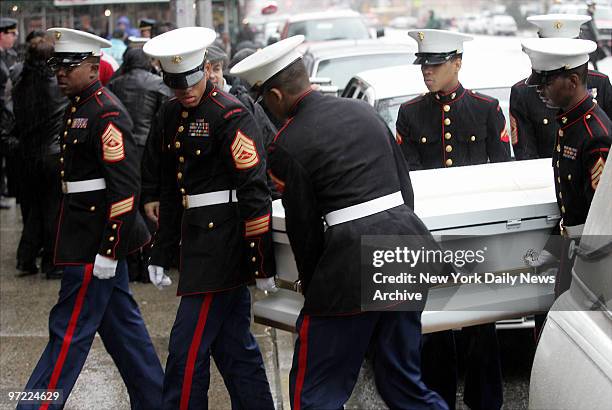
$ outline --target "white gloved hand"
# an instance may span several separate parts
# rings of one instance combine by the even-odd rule
[[[276,286],[275,280],[274,276],[269,278],[263,278],[261,279],[257,278],[256,281],[256,286],[259,290],[271,292],[275,292],[279,289]]]
[[[163,267],[155,265],[149,265],[148,268],[149,276],[150,280],[154,286],[161,290],[165,287],[170,286],[172,283],[170,277],[165,274]]]
[[[524,260],[527,266],[534,267],[539,267],[546,264],[557,262],[558,260],[556,257],[546,250],[543,250],[539,253],[531,249],[530,249],[524,257]]]
[[[98,254],[97,253],[95,260],[93,270],[93,275],[99,279],[103,280],[111,278],[115,276],[116,267],[118,262],[117,260]]]

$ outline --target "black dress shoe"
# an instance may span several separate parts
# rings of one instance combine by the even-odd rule
[[[17,268],[20,272],[18,276],[26,276],[36,274],[38,273],[38,266],[34,263],[30,263],[18,262],[17,264]]]
[[[59,268],[52,268],[54,269],[48,271],[45,273],[46,279],[51,280],[57,279],[61,279],[63,275],[63,269]]]

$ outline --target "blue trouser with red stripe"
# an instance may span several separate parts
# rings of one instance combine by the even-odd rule
[[[369,312],[348,316],[312,316],[301,313],[297,321],[298,337],[296,343],[290,375],[290,389],[291,405],[294,410],[307,409],[341,409],[350,396],[356,382],[363,360],[369,348],[372,355],[376,385],[381,397],[390,408],[415,410],[422,409],[449,409],[441,397],[427,388],[421,380],[420,361],[421,327],[420,312]]]
[[[112,357],[127,388],[132,409],[155,409],[160,407],[162,392],[163,371],[138,307],[129,290],[127,267],[126,262],[122,260],[117,265],[116,275],[110,279],[101,280],[93,276],[93,264],[65,267],[57,304],[50,311],[49,322],[50,339],[26,386],[26,389],[62,389],[64,402],[70,393],[85,362],[97,331],[106,349]],[[63,405],[44,406],[40,409],[62,408]],[[40,407],[20,405],[19,409]]]
[[[170,338],[163,393],[163,408],[168,410],[205,409],[209,406],[207,395],[210,378],[210,358],[211,354],[223,378],[231,399],[232,409],[274,409],[274,406],[260,350],[250,330],[250,294],[246,285],[230,290],[182,297]]]

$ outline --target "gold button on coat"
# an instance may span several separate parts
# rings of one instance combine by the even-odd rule
[[[71,107],[71,111],[72,113],[76,112],[76,107]]]
[[[91,206],[90,209],[91,212],[94,212],[96,208],[95,206]]]
[[[559,130],[559,133],[558,133],[561,138],[562,136],[563,138],[564,134],[563,130]]]
[[[422,143],[426,143],[427,142],[427,138],[426,137],[422,137],[421,140]]]
[[[181,194],[185,194],[186,193],[185,188],[180,188],[180,190]]]
[[[586,117],[587,120],[591,118],[591,115],[589,114],[587,114]]]
[[[214,227],[214,223],[213,222],[209,222],[208,226],[210,230],[211,229]]]
[[[571,181],[572,179],[572,175],[570,174],[569,173],[567,177],[568,181]]]
[[[561,206],[561,209],[562,213],[565,213],[565,207],[563,206]]]
[[[197,153],[195,154],[199,156],[201,153],[202,152],[198,149],[198,151],[197,149],[195,153]]]
[[[250,245],[251,248],[254,248],[255,247],[255,243],[253,242],[251,242]]]
[[[72,123],[72,119],[69,118],[67,121],[67,125],[71,125]]]
[[[450,126],[451,122],[450,118],[445,118],[444,120],[444,124],[448,126],[449,124]]]
[[[113,242],[115,240],[114,236],[110,236],[109,239],[110,242]]]
[[[184,131],[184,125],[183,127],[182,125],[178,127],[178,132],[180,133]]]
[[[252,262],[256,262],[256,257],[252,257],[251,261],[252,259]]]
[[[73,144],[77,144],[78,142],[77,138],[76,140],[75,138],[73,141]]]
[[[181,143],[178,141],[176,141],[175,144],[175,148],[178,149],[181,147]]]
[[[557,152],[561,152],[561,149],[560,144],[557,144],[556,148]]]
[[[112,227],[113,230],[117,229],[117,224],[113,224]]]
[[[447,145],[445,148],[446,152],[450,153],[451,151],[452,153],[453,147],[451,145]]]
[[[471,143],[472,142],[476,141],[476,137],[475,136],[471,136],[470,139]]]
[[[182,118],[186,119],[188,117],[188,113],[187,111],[183,111],[181,114]]]
[[[110,255],[112,252],[111,248],[110,250],[109,248],[106,252],[107,255]]]
[[[64,131],[64,136],[66,137],[68,135],[68,131],[66,131],[68,130]]]
[[[543,124],[546,125],[547,125],[549,121],[547,120],[549,119],[545,118],[543,120]]]
[[[449,105],[444,105],[443,108],[444,112],[449,112],[451,108]]]
[[[184,157],[182,156],[179,157],[179,162],[182,163],[184,163]]]
[[[561,119],[563,124],[567,123],[568,120],[567,117],[562,117],[562,119]]]
[[[177,174],[177,178],[180,179],[182,179],[183,175],[182,172],[178,172]]]
[[[452,136],[450,132],[446,132],[444,136],[446,140],[450,140]]]
[[[452,159],[448,158],[450,159],[447,159],[445,163],[447,167],[448,166],[452,166],[453,162]]]

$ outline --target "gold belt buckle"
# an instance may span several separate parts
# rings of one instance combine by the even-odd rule
[[[67,182],[63,181],[61,181],[61,188],[63,193],[66,194],[68,193]]]
[[[183,195],[182,198],[182,204],[185,209],[187,209],[189,208],[188,195]]]

